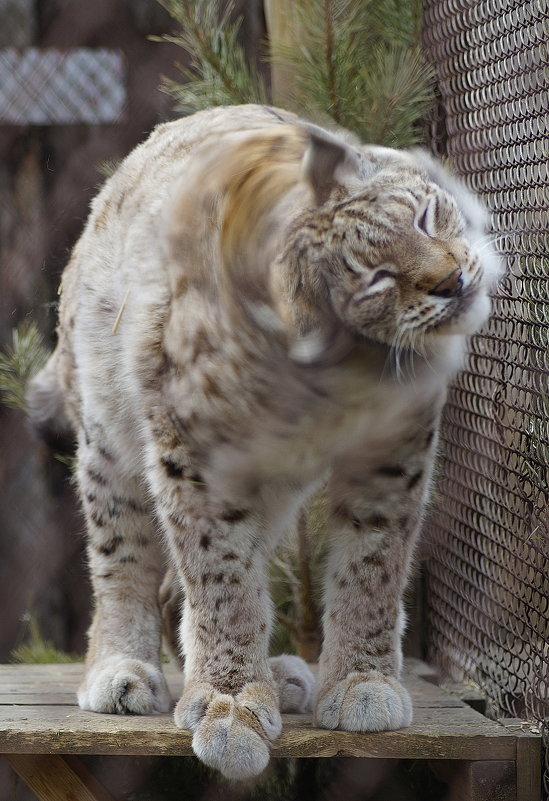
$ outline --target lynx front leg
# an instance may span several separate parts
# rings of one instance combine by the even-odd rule
[[[326,604],[324,622],[324,642],[319,669],[316,720],[321,727],[353,731],[376,731],[397,729],[409,725],[412,719],[412,705],[408,694],[399,681],[402,660],[400,643],[403,624],[401,600],[408,574],[431,466],[431,442],[433,434],[423,434],[406,455],[396,453],[375,470],[355,458],[335,468],[331,488],[333,503],[333,531],[326,578]]]
[[[79,704],[84,709],[100,712],[119,713],[145,713],[167,711],[172,704],[160,664],[160,618],[158,602],[158,590],[161,574],[157,532],[149,510],[144,504],[137,480],[125,478],[112,449],[97,437],[91,441],[89,433],[81,442],[78,460],[78,480],[88,528],[88,554],[95,599],[95,608],[86,663],[86,677],[78,693]]]
[[[231,778],[242,778],[260,773],[269,762],[270,744],[282,731],[277,686],[268,663],[268,645],[271,622],[271,603],[267,591],[265,542],[261,535],[265,525],[264,515],[248,501],[247,505],[233,505],[214,497],[196,474],[164,458],[163,465],[164,474],[156,482],[164,488],[158,498],[173,558],[177,565],[185,591],[182,640],[185,658],[185,689],[175,711],[175,722],[179,727],[193,730],[193,750],[201,760]]]

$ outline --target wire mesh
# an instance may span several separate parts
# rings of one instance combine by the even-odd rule
[[[94,124],[117,122],[122,114],[125,102],[124,65],[122,54],[118,51],[99,48],[76,48],[64,51],[51,48],[43,49],[28,47],[21,50],[11,47],[0,49],[0,124],[34,124],[38,125],[84,123]]]
[[[451,388],[442,424],[442,451],[438,494],[426,530],[428,558],[427,581],[429,656],[458,681],[468,676],[485,689],[493,715],[519,717],[540,724],[545,747],[544,797],[549,799],[549,346],[548,119],[549,99],[547,75],[549,16],[547,4],[533,0],[425,0],[424,49],[437,74],[441,103],[430,124],[433,149],[449,159],[468,184],[484,197],[490,211],[497,248],[505,257],[509,268],[495,299],[493,319],[482,334],[472,339],[468,366]]]

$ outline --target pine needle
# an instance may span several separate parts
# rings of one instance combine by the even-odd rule
[[[189,55],[191,63],[190,69],[176,64],[184,77],[184,84],[164,77],[161,88],[175,98],[177,111],[187,114],[216,105],[251,103],[266,103],[267,91],[262,77],[248,65],[244,50],[238,41],[238,35],[242,19],[231,20],[234,5],[231,1],[222,8],[221,0],[158,0],[179,25],[180,29],[177,35],[166,35],[151,38],[157,41],[167,41],[182,47]]]
[[[4,346],[3,350],[0,354],[0,390],[2,402],[8,407],[26,411],[27,407],[25,395],[28,382],[45,364],[49,355],[49,351],[44,344],[43,338],[34,322],[24,322],[12,331],[12,344]]]
[[[269,60],[272,66],[293,77],[285,105],[298,113],[319,120],[330,120],[354,132],[365,142],[401,147],[415,144],[421,137],[419,124],[434,101],[434,73],[420,56],[421,0],[301,0],[295,0],[296,40],[291,45],[272,43]],[[238,40],[241,18],[232,20],[233,3],[223,6],[220,0],[158,0],[181,28],[176,34],[156,38],[182,47],[190,56],[190,67],[179,66],[184,82],[164,77],[161,88],[174,98],[176,111],[186,114],[217,105],[269,102],[268,91],[261,76],[248,63],[243,49]]]
[[[418,122],[425,116],[433,101],[433,88],[434,75],[432,69],[423,59],[418,49],[407,49],[394,45],[386,48],[380,47],[375,49],[373,63],[361,73],[365,97],[370,100],[357,120],[358,128],[357,133],[368,141],[394,147],[407,147],[417,143],[421,137]]]
[[[126,305],[129,294],[129,288],[125,294],[115,320],[112,327],[111,332],[114,335],[117,331],[121,321]]]
[[[101,162],[96,166],[96,170],[103,179],[107,179],[114,175],[117,170],[122,162],[122,159],[118,158],[114,158],[110,159],[107,159]]]

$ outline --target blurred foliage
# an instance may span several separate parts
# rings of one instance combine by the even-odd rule
[[[369,0],[359,3],[354,0],[295,0],[295,41],[292,45],[272,43],[265,57],[273,67],[285,70],[293,77],[285,105],[300,114],[332,121],[351,130],[367,142],[403,148],[421,140],[420,122],[434,101],[434,73],[422,57],[420,48],[421,0]],[[176,34],[158,38],[180,45],[191,57],[191,68],[181,68],[185,83],[164,79],[163,89],[173,95],[177,112],[190,113],[215,105],[269,102],[270,96],[264,81],[247,61],[238,39],[241,18],[233,19],[233,4],[215,0],[159,0],[181,28]]]
[[[49,351],[35,323],[26,321],[12,331],[12,344],[4,346],[3,350],[0,354],[0,390],[2,402],[9,407],[26,411],[26,400],[25,395],[27,383],[45,364],[49,355]]]
[[[268,100],[267,89],[261,76],[248,64],[243,48],[237,39],[242,19],[232,19],[234,6],[232,2],[222,4],[219,0],[158,0],[179,25],[177,34],[150,38],[154,40],[171,42],[183,48],[190,57],[191,64],[190,69],[177,64],[184,79],[184,84],[165,78],[161,87],[174,97],[177,111],[184,114],[191,113],[217,105],[248,103],[264,103]]]
[[[24,618],[25,627],[27,631],[25,638],[26,642],[12,651],[11,656],[13,662],[24,664],[52,664],[77,662],[82,661],[82,656],[68,654],[64,652],[57,650],[50,641],[42,637],[38,621],[36,615],[32,612],[27,612]]]
[[[276,613],[276,620],[271,642],[271,650],[273,654],[296,652],[309,662],[317,660],[321,637],[320,633],[321,579],[329,517],[328,502],[325,493],[320,490],[310,501],[297,528],[287,534],[271,563],[271,591]]]
[[[293,81],[289,96],[289,103],[293,110],[313,116],[321,115],[354,132],[364,141],[388,146],[405,147],[421,140],[420,122],[434,101],[434,72],[422,57],[419,44],[421,5],[418,1],[379,0],[357,3],[353,0],[298,0],[295,7],[298,22],[299,45],[274,46],[272,57],[274,64],[291,70]]]

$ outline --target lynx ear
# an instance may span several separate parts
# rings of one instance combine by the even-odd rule
[[[303,177],[310,185],[313,191],[316,202],[320,205],[326,201],[332,190],[336,185],[342,185],[351,190],[353,186],[361,183],[361,162],[359,153],[342,140],[313,125],[307,125],[306,130],[309,136],[309,141],[304,154],[302,165]]]

